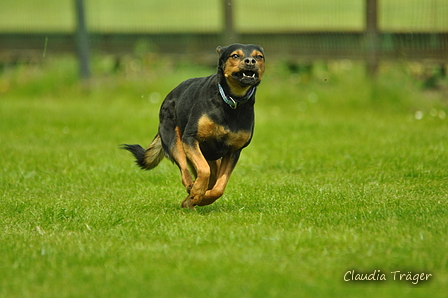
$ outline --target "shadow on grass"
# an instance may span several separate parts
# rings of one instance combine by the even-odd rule
[[[236,213],[244,211],[246,212],[249,211],[260,212],[259,207],[248,202],[242,204],[237,201],[233,202],[228,202],[230,201],[224,202],[224,199],[223,202],[218,201],[210,205],[199,207],[201,206],[196,206],[195,209],[182,209],[184,213],[195,213],[201,215],[209,215],[215,213],[222,213],[220,214],[229,213]]]

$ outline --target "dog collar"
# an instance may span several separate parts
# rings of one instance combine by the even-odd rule
[[[253,95],[255,93],[256,87],[251,88],[246,94],[245,96],[244,96],[240,99],[236,100],[231,97],[226,95],[221,85],[218,82],[218,88],[221,96],[224,102],[228,104],[232,109],[236,109],[240,103],[241,104],[247,102]]]

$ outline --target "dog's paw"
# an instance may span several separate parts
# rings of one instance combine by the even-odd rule
[[[184,201],[183,200],[181,207],[182,205],[182,208],[194,209],[195,207],[195,205],[193,201],[193,197],[189,195],[188,195]]]

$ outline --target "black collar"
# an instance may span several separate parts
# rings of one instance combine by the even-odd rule
[[[256,90],[256,87],[252,87],[244,96],[238,99],[235,99],[231,97],[226,95],[221,85],[218,82],[218,88],[221,96],[224,102],[228,104],[232,109],[236,109],[240,103],[241,104],[242,104],[248,101],[254,94]]]

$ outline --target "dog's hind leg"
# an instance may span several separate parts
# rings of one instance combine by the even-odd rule
[[[188,168],[188,162],[187,157],[184,150],[181,138],[181,135],[179,127],[175,127],[175,134],[176,132],[175,140],[170,152],[172,158],[177,165],[181,173],[182,182],[186,189],[189,194],[193,185],[193,180]]]

